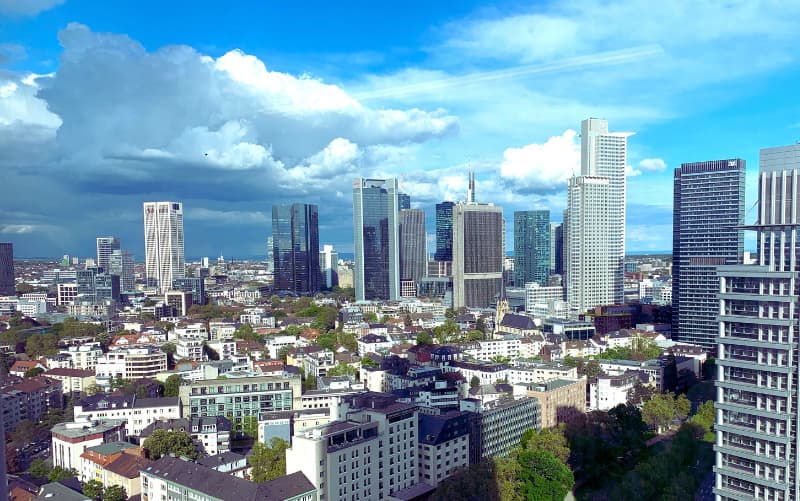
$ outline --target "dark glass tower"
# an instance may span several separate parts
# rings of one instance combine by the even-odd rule
[[[410,195],[403,193],[398,193],[398,210],[404,210],[409,209],[411,208],[410,203]]]
[[[0,296],[13,296],[15,292],[14,266],[13,261],[13,243],[0,243]]]
[[[719,333],[719,277],[716,271],[716,266],[741,264],[743,250],[744,199],[745,187],[745,161],[741,159],[732,159],[682,164],[674,173],[672,336],[674,340],[700,345],[709,350],[714,349],[716,337]]]
[[[550,270],[550,216],[548,210],[534,210],[532,211],[515,211],[514,216],[514,278],[515,286],[519,287],[531,282],[535,282],[541,285],[546,285]]]
[[[453,237],[452,233],[453,227],[453,210],[454,202],[445,201],[436,205],[436,249],[434,257],[435,261],[452,261],[452,253]]]
[[[281,292],[286,292],[298,295],[312,295],[320,290],[319,246],[318,225],[318,209],[316,205],[308,204],[293,204],[289,206],[273,206],[273,225],[274,289]]]
[[[554,223],[550,222],[550,271],[552,274],[563,275],[563,249],[564,245],[563,238],[563,223]]]
[[[353,185],[354,240],[355,270],[355,291],[357,300],[390,299],[394,300],[400,298],[400,284],[398,219],[399,205],[396,179],[369,179],[359,178]]]
[[[426,249],[425,214],[421,209],[407,209],[400,211],[399,239],[400,243],[400,280],[412,280],[416,283],[426,275],[427,262]]]

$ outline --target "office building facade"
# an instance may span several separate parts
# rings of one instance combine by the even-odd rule
[[[274,290],[299,295],[312,295],[320,290],[318,211],[317,206],[312,204],[294,204],[283,206],[272,206],[274,276]]]
[[[550,225],[550,274],[563,275],[563,248],[564,250],[563,224],[551,222]]]
[[[426,275],[427,261],[427,250],[426,243],[427,237],[425,229],[425,212],[419,209],[405,209],[400,211],[399,239],[400,249],[400,278],[404,281],[411,281],[415,285]],[[409,295],[414,296],[415,292]]]
[[[550,273],[551,252],[550,239],[550,214],[548,210],[534,210],[530,211],[515,211],[514,216],[514,284],[518,287],[522,287],[531,282],[535,282],[541,285],[547,285],[547,280]]]
[[[108,257],[108,267],[106,273],[119,276],[121,292],[130,292],[135,291],[134,264],[132,255],[127,250],[114,249]]]
[[[800,270],[798,236],[800,225],[800,144],[760,150],[758,218],[755,225],[758,256],[757,264],[720,266],[718,347],[716,369],[715,478],[714,492],[717,500],[765,499],[786,501],[800,499],[800,484],[797,477],[799,436],[797,395],[798,391],[798,322],[800,318]]]
[[[13,243],[0,243],[0,296],[11,296],[15,295],[15,281],[14,274],[13,251]]]
[[[338,254],[332,245],[324,245],[322,250],[319,255],[320,263],[320,267],[322,275],[321,284],[325,289],[331,289],[336,286],[338,286]]]
[[[396,179],[372,179],[358,178],[353,184],[354,240],[355,267],[354,274],[356,300],[397,300],[400,296],[399,229],[399,212],[398,183]]]
[[[145,202],[143,206],[144,212],[145,254],[146,273],[148,286],[155,287],[162,293],[170,288],[174,279],[185,277],[184,238],[183,213],[182,203],[176,202]]]
[[[188,277],[184,278],[173,280],[172,289],[178,291],[191,293],[192,304],[202,305],[206,303],[206,298],[204,282],[203,278],[195,277]]]
[[[672,340],[699,345],[710,351],[716,346],[715,339],[719,332],[719,301],[717,297],[719,290],[719,278],[716,272],[716,266],[742,263],[744,238],[743,234],[745,194],[745,161],[741,159],[727,159],[707,162],[686,163],[675,169],[674,176],[672,303]]]
[[[503,260],[505,252],[505,225],[502,208],[490,204],[462,203],[453,206],[453,308],[469,307],[486,308],[494,304],[503,292]]]
[[[97,259],[96,264],[106,272],[109,272],[109,259],[113,251],[120,250],[120,242],[119,238],[111,236],[107,236],[105,237],[96,237],[96,243]]]
[[[627,155],[627,139],[631,133],[609,132],[607,120],[591,118],[581,122],[581,175],[571,178],[568,191],[567,228],[565,248],[568,300],[573,310],[579,312],[601,304],[621,304],[624,299],[624,275],[626,196],[625,168]],[[596,231],[601,226],[603,231]]]
[[[453,225],[453,212],[454,202],[446,201],[436,205],[435,213],[436,225],[436,250],[434,256],[435,261],[452,261]]]

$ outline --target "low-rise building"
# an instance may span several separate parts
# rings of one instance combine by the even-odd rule
[[[131,454],[123,454],[116,459],[112,461],[103,468],[105,472],[106,485],[118,485],[122,487],[130,499],[141,494],[141,486],[140,471],[151,465],[153,461],[143,457]]]
[[[470,464],[475,464],[485,459],[506,456],[511,450],[519,445],[523,434],[529,429],[541,429],[540,405],[536,398],[512,398],[508,397],[484,404],[479,399],[464,399],[460,401],[461,410],[473,413],[470,419]]]
[[[128,442],[118,441],[101,444],[89,447],[80,455],[81,459],[81,464],[78,472],[81,482],[86,482],[95,480],[104,485],[112,485],[107,483],[105,467],[124,453],[136,455],[141,455],[142,451],[135,445]]]
[[[568,425],[576,422],[586,411],[586,378],[580,378],[576,379],[553,379],[538,383],[526,383],[514,385],[514,391],[516,395],[536,398],[539,402],[541,411],[541,428],[552,428],[563,423]]]
[[[599,410],[604,411],[612,409],[618,405],[627,403],[632,389],[640,379],[638,372],[630,371],[625,373],[617,375],[599,375],[589,382],[589,411]]]
[[[15,378],[0,389],[0,404],[2,408],[4,429],[8,436],[20,421],[29,420],[35,423],[42,419],[50,408],[62,408],[63,395],[60,381],[42,376],[21,379]]]
[[[316,489],[302,473],[297,472],[266,482],[257,484],[194,462],[168,456],[164,456],[150,465],[141,470],[141,500],[152,501],[167,499],[174,501],[265,500],[263,501],[317,501]]]
[[[328,424],[330,421],[330,408],[320,408],[318,409],[302,409],[289,411],[273,412],[264,414],[259,418],[258,441],[268,445],[273,438],[279,438],[285,441],[291,445],[294,434],[303,432],[308,429]]]
[[[470,414],[466,412],[453,411],[439,415],[419,414],[418,420],[419,434],[419,481],[432,486],[436,486],[454,472],[461,468],[469,467],[469,448]]]
[[[96,373],[96,381],[99,386],[110,387],[112,380],[117,379],[128,379],[132,380],[155,377],[159,373],[167,370],[167,353],[154,346],[145,346],[143,347],[129,348],[112,350],[99,358],[95,369]]]
[[[63,395],[76,394],[85,394],[91,387],[95,385],[95,374],[93,370],[83,369],[61,368],[52,368],[47,373],[47,377],[53,379],[59,380],[61,384]]]
[[[517,335],[511,335],[504,339],[497,339],[477,341],[469,343],[465,343],[462,347],[462,351],[466,354],[478,360],[485,361],[489,361],[497,357],[502,357],[513,361],[520,355],[522,342],[522,337]]]
[[[442,366],[442,371],[447,372],[460,372],[464,377],[467,382],[471,382],[473,377],[477,378],[480,384],[492,384],[499,381],[507,381],[509,376],[509,366],[505,364],[486,362],[457,361],[451,364]]]
[[[198,450],[202,453],[208,455],[216,455],[230,451],[230,443],[232,427],[231,421],[222,415],[213,417],[200,417],[173,419],[160,419],[153,422],[143,429],[139,435],[140,443],[153,434],[156,430],[183,431],[190,434]]]
[[[308,354],[304,357],[303,364],[306,375],[311,375],[317,378],[327,376],[327,371],[336,366],[335,355],[332,351],[325,350]]]
[[[178,397],[147,398],[138,398],[134,395],[126,396],[113,396],[102,394],[98,394],[86,398],[75,404],[74,409],[75,420],[83,418],[88,420],[107,419],[124,419],[126,423],[126,434],[132,436],[139,436],[146,427],[155,421],[162,419],[176,419],[182,417],[181,404]]]
[[[250,468],[248,464],[246,456],[238,454],[229,451],[214,455],[206,456],[198,460],[198,464],[208,467],[220,472],[226,473],[233,476],[245,479],[249,479],[250,473]]]
[[[125,419],[90,420],[78,420],[66,423],[60,423],[51,428],[52,442],[51,450],[53,465],[67,469],[73,468],[79,471],[82,466],[81,455],[87,448],[111,442],[124,441],[126,437],[125,429],[126,423]]]
[[[508,380],[509,384],[529,383],[538,383],[556,378],[567,379],[574,379],[578,377],[576,368],[555,362],[529,361],[518,360],[515,366],[508,368]]]

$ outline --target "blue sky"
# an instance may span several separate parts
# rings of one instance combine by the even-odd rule
[[[253,2],[112,2],[40,0],[0,0],[0,170],[3,180],[0,202],[0,240],[14,242],[16,256],[93,255],[95,235],[115,234],[138,259],[143,255],[142,201],[177,200],[184,202],[187,255],[262,256],[273,204],[303,202],[320,204],[321,243],[332,243],[344,253],[352,250],[351,181],[358,176],[398,176],[413,205],[429,212],[427,233],[434,234],[432,210],[436,201],[464,198],[467,168],[476,169],[478,199],[503,206],[508,222],[514,210],[549,208],[557,221],[566,203],[566,179],[578,166],[576,129],[589,116],[608,118],[611,130],[636,132],[629,140],[627,248],[630,252],[671,249],[672,169],[684,162],[740,157],[748,161],[747,220],[751,222],[759,148],[793,143],[800,138],[800,118],[797,20],[800,3],[742,1],[712,2],[601,2],[581,0],[553,3],[498,2],[490,6],[471,2],[303,2],[292,6]]]

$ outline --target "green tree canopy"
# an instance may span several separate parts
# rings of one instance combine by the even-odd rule
[[[361,367],[370,368],[375,368],[380,367],[378,366],[380,365],[371,358],[366,356],[361,359]]]
[[[433,339],[430,333],[426,331],[422,331],[417,335],[416,340],[416,345],[433,345]]]
[[[82,484],[82,491],[85,496],[94,501],[98,501],[101,500],[103,493],[103,484],[97,480],[93,479],[89,481]]]
[[[327,376],[354,376],[359,372],[356,368],[348,364],[347,364],[341,362],[327,371]]]
[[[104,501],[124,501],[128,499],[127,493],[123,487],[119,485],[112,485],[107,487],[103,490],[102,499]]]
[[[643,419],[648,425],[656,430],[656,433],[661,433],[663,428],[667,426],[676,416],[676,401],[671,393],[660,394],[656,392],[642,407],[642,415]]]
[[[41,367],[33,367],[25,371],[24,376],[25,378],[35,377],[45,372]]]
[[[545,429],[538,431],[530,428],[523,436],[521,445],[524,450],[539,451],[548,452],[565,464],[567,463],[570,455],[569,445],[565,436],[561,429]]]
[[[78,477],[78,473],[74,468],[66,469],[59,466],[55,466],[49,473],[47,478],[49,482],[57,482],[71,478]]]
[[[184,431],[176,430],[155,430],[153,434],[144,441],[143,446],[149,459],[156,460],[167,454],[172,454],[185,457],[192,459],[198,459],[202,456],[196,450],[190,434]]]
[[[252,469],[251,476],[252,481],[258,483],[275,479],[280,477],[286,475],[286,450],[290,444],[279,438],[272,438],[268,446],[260,442],[256,443],[247,459]]]
[[[164,397],[175,397],[179,396],[179,388],[184,382],[183,378],[178,374],[172,374],[165,380],[164,387]]]
[[[569,467],[548,451],[538,450],[524,450],[519,453],[518,461],[522,467],[519,476],[520,488],[524,499],[563,500],[574,484],[573,474]]]
[[[28,469],[28,473],[32,476],[36,478],[46,478],[49,474],[51,470],[50,466],[42,459],[34,459],[31,463]]]
[[[12,441],[13,441],[21,446],[26,445],[32,442],[36,436],[37,430],[36,424],[29,419],[23,419],[16,424],[11,434]]]
[[[476,388],[480,386],[480,379],[475,375],[471,377],[470,384],[470,388]]]

